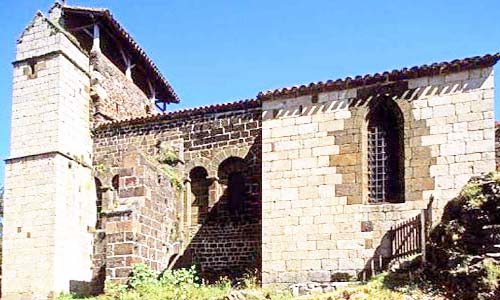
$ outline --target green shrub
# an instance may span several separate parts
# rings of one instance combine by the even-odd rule
[[[243,296],[247,300],[289,300],[293,298],[289,290],[270,286],[261,289],[255,272],[249,272],[240,280],[238,289],[233,288],[230,280],[226,277],[222,277],[214,284],[208,285],[201,282],[194,266],[188,269],[168,270],[158,274],[142,263],[134,266],[133,271],[127,285],[107,284],[105,294],[94,298],[86,299],[101,300],[225,300],[230,294]],[[360,299],[394,300],[403,298],[403,293],[393,291],[384,287],[384,273],[365,285],[360,285],[344,288],[328,294],[303,296],[298,299],[307,300]],[[58,300],[66,300],[75,299],[73,294],[61,294]],[[419,292],[412,291],[412,295]]]
[[[132,275],[128,282],[128,287],[135,289],[139,289],[144,287],[158,285],[158,274],[146,265],[142,264],[136,264],[133,268]]]
[[[61,293],[57,298],[57,300],[69,300],[74,299],[76,298],[74,294],[72,293]]]
[[[199,276],[198,276],[196,271],[196,267],[194,265],[188,269],[166,270],[159,276],[159,281],[162,286],[183,285],[188,285],[199,286],[200,280]]]
[[[163,143],[159,145],[159,152],[157,156],[157,160],[162,164],[166,164],[172,166],[174,166],[178,164],[178,163],[182,161],[179,159],[177,151],[171,146],[164,143]]]

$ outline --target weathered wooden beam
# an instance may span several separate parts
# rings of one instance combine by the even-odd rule
[[[131,63],[131,58],[127,55],[125,53],[121,47],[119,49],[125,64],[126,65],[125,74],[127,78],[127,79],[132,80],[132,76],[131,72],[133,67],[136,65]]]
[[[156,93],[154,88],[149,80],[147,82],[150,93],[149,97],[151,100],[155,100],[156,98]]]
[[[96,23],[94,23],[93,26],[93,43],[91,51],[100,52],[101,52],[100,41],[100,32],[99,25]]]
[[[422,209],[421,212],[421,219],[420,217],[421,225],[421,240],[422,262],[425,263],[426,261],[426,214],[426,209]]]
[[[93,28],[94,24],[94,23],[90,24],[89,24],[76,27],[70,28],[69,27],[68,31],[74,32],[83,30]]]
[[[93,33],[88,29],[83,29],[82,31],[88,35],[89,37],[93,38]]]

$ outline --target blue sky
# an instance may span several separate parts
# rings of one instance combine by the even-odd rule
[[[171,0],[167,1],[153,0],[144,1],[128,0],[68,0],[68,4],[110,8],[113,14],[141,45],[169,80],[181,98],[181,104],[169,107],[173,109],[256,97],[258,91],[298,84],[376,72],[500,51],[500,0],[467,1],[461,0],[378,1],[294,0]],[[38,9],[45,13],[54,1],[48,0],[8,0],[0,5],[0,19],[3,23],[0,38],[0,158],[8,158],[11,99],[11,73],[16,39]],[[3,181],[3,162],[0,166],[0,185]],[[500,120],[500,113],[496,109],[496,118]]]

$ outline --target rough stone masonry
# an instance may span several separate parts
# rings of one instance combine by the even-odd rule
[[[472,176],[495,170],[494,93],[493,66],[500,57],[496,54],[262,92],[252,99],[159,114],[154,111],[180,99],[157,67],[108,10],[54,4],[47,17],[39,11],[18,39],[13,78],[11,157],[6,160],[5,220],[3,244],[2,299],[48,299],[61,292],[100,293],[106,282],[125,282],[134,264],[143,262],[157,271],[197,264],[203,276],[210,280],[224,274],[233,277],[250,270],[257,270],[264,284],[285,284],[309,281],[329,282],[343,272],[357,277],[377,257],[389,257],[392,253],[388,232],[391,226],[415,216],[431,202],[437,214]]]

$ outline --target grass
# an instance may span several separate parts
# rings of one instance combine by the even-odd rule
[[[245,275],[236,284],[231,282],[226,278],[222,278],[214,284],[205,284],[199,281],[194,268],[171,271],[167,271],[161,274],[157,274],[143,265],[137,265],[129,282],[126,286],[108,285],[105,294],[91,298],[78,298],[74,295],[68,294],[61,295],[58,299],[63,300],[76,299],[99,300],[214,300],[236,299],[257,300],[335,300],[340,299],[388,300],[405,299],[412,300],[435,299],[425,297],[424,293],[414,287],[405,291],[396,291],[386,287],[384,283],[386,274],[381,274],[365,284],[350,286],[339,289],[329,293],[293,297],[289,290],[270,286],[270,287],[261,288],[256,276],[252,273]],[[493,276],[497,276],[496,272]]]

